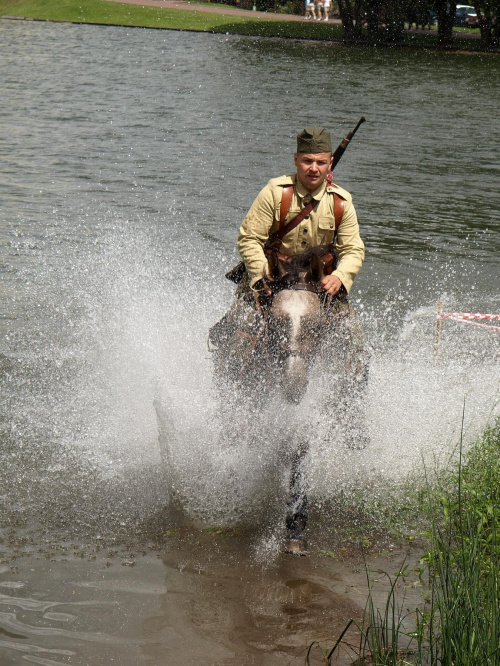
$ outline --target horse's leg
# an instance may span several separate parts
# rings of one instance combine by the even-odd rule
[[[247,375],[251,375],[252,355],[261,330],[261,317],[256,307],[253,295],[249,288],[245,291],[245,285],[240,285],[237,290],[230,309],[218,323],[209,330],[209,341],[214,347],[214,373],[217,386],[222,389],[223,394],[228,388],[231,393],[236,385],[239,388],[245,388]]]
[[[358,319],[351,305],[347,302],[340,301],[333,306],[332,319],[333,330],[332,347],[341,370],[341,377],[335,387],[335,408],[340,417],[345,433],[346,446],[351,449],[364,449],[369,443],[369,438],[366,420],[367,395],[369,368],[369,355],[366,348],[365,338]]]
[[[293,554],[306,555],[307,544],[303,533],[306,527],[308,515],[307,508],[308,503],[303,475],[302,464],[304,458],[308,450],[307,444],[301,444],[294,453],[291,466],[289,486],[289,494],[287,504],[286,526],[287,528],[287,540],[285,546],[285,552]]]

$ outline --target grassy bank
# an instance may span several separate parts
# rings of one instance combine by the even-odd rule
[[[500,418],[461,456],[457,466],[441,475],[414,498],[414,506],[419,508],[422,520],[428,523],[427,538],[428,547],[421,561],[420,575],[426,591],[421,606],[410,611],[399,595],[406,585],[407,567],[392,575],[376,572],[376,576],[386,575],[389,589],[385,607],[377,609],[370,592],[362,621],[355,623],[359,639],[358,648],[354,649],[352,636],[349,648],[357,654],[351,664],[361,666],[499,666],[500,657]],[[338,640],[330,651],[322,650],[325,664],[331,664],[341,644]],[[372,572],[368,571],[369,585]]]
[[[318,22],[290,21],[284,16],[282,20],[258,18],[252,11],[238,16],[203,11],[174,9],[116,3],[103,0],[16,0],[0,0],[0,15],[17,16],[40,20],[77,22],[82,23],[194,31],[327,41],[342,41],[343,31],[341,26]],[[436,48],[436,36],[406,32],[400,46],[418,48]],[[457,37],[455,41],[455,49],[467,51],[479,51],[479,41]]]
[[[259,19],[250,12],[246,15],[236,16],[216,13],[116,3],[102,0],[37,0],[0,0],[0,15],[22,16],[27,18],[95,24],[115,25],[222,33],[244,34],[320,40],[341,40],[342,31],[341,27],[319,23]]]

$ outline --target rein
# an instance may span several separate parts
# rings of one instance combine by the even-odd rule
[[[287,289],[292,290],[302,291],[306,291],[317,294],[319,295],[319,291],[316,285],[315,285],[311,283],[296,283],[287,287]]]

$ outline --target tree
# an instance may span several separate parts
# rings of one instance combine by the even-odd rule
[[[357,43],[361,42],[363,38],[362,31],[364,12],[364,1],[356,2],[356,0],[338,0],[338,6],[344,32],[344,41],[348,43]]]
[[[348,43],[396,44],[402,40],[404,33],[405,22],[412,23],[417,21],[422,24],[427,24],[429,20],[429,12],[433,5],[432,0],[338,0],[338,6],[344,30],[344,40]]]
[[[500,0],[475,0],[474,4],[478,17],[481,36],[481,47],[489,49],[500,45]]]
[[[408,0],[337,0],[344,30],[344,40],[348,43],[367,43],[371,44],[394,43],[400,40],[404,31],[405,8]],[[365,32],[362,31],[365,26]]]
[[[453,28],[456,10],[456,1],[440,0],[436,0],[434,5],[437,14],[438,30],[438,45],[442,48],[450,48],[453,44]]]

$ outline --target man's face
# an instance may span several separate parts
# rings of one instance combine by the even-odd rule
[[[299,180],[309,192],[312,192],[320,186],[326,177],[330,166],[331,158],[331,153],[320,153],[316,154],[300,153],[294,153],[294,162],[297,169],[297,175]]]

